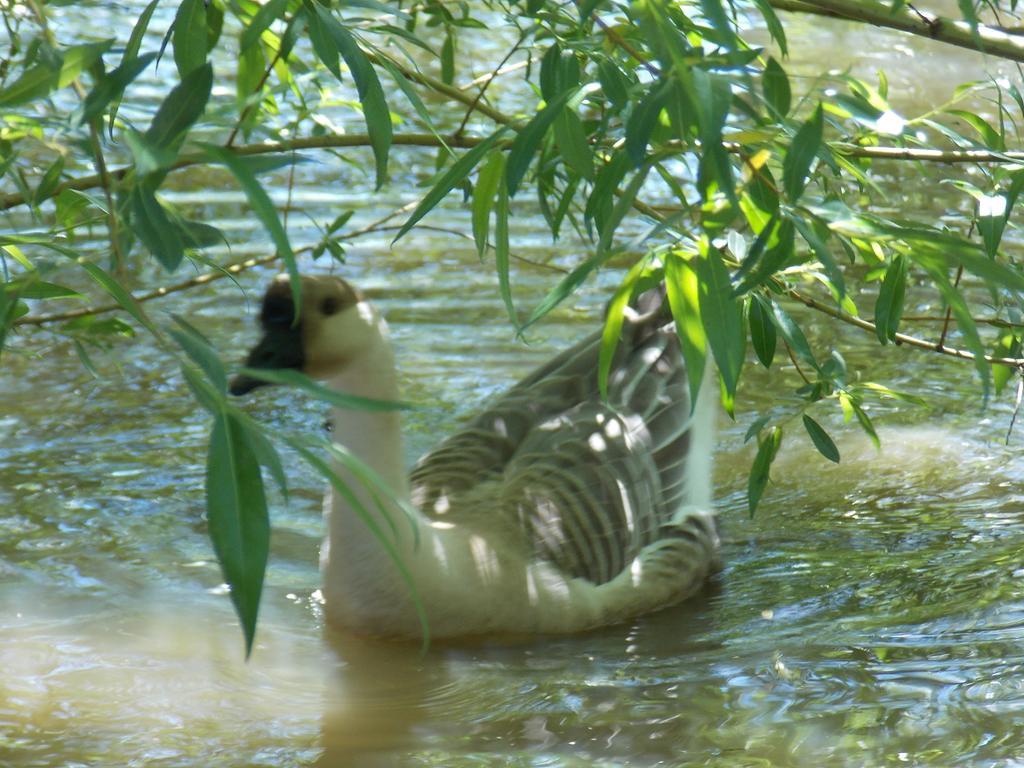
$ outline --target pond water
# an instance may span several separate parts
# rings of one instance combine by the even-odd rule
[[[27,331],[0,368],[0,766],[467,766],[1009,765],[1024,752],[1024,492],[1020,432],[1003,445],[1012,407],[1005,397],[982,410],[970,366],[898,348],[879,351],[872,339],[807,318],[809,331],[869,378],[929,398],[930,409],[874,405],[883,453],[827,410],[820,418],[836,436],[844,461],[833,467],[793,431],[756,518],[747,517],[744,486],[752,454],[742,435],[759,413],[792,409],[793,370],[746,370],[737,422],[722,421],[716,468],[725,568],[702,595],[684,605],[603,631],[515,644],[483,643],[418,648],[326,633],[317,600],[321,481],[290,459],[291,500],[273,496],[273,544],[256,646],[249,662],[205,532],[202,492],[208,422],[163,352],[145,344],[124,345],[95,359],[103,378],[91,378],[67,344]],[[389,249],[389,236],[359,239],[338,271],[366,288],[386,312],[398,348],[406,397],[428,406],[408,416],[409,461],[484,401],[591,328],[615,273],[606,274],[521,344],[511,334],[489,264],[480,265],[470,243],[450,235],[422,230]],[[399,151],[395,181],[380,195],[356,168],[333,160],[299,168],[290,229],[295,245],[318,239],[304,215],[322,218],[351,207],[358,227],[414,199],[413,182],[429,177],[429,157]],[[235,361],[255,336],[252,317],[270,266],[190,292],[178,301],[149,305],[157,320],[181,311]],[[266,253],[269,246],[228,181],[191,174],[176,201],[231,234],[233,257]],[[287,390],[265,390],[246,408],[280,429],[319,429],[324,409]],[[564,267],[576,263],[578,245],[548,243],[542,222],[523,205],[513,234],[519,256]],[[893,165],[885,181],[908,208],[928,202],[940,217],[953,199],[929,192],[919,169]],[[552,281],[550,271],[519,264],[514,279],[517,302],[532,307]],[[811,51],[841,50],[843,27],[801,21]],[[868,73],[888,40],[894,47],[884,64],[929,47],[892,36],[869,56],[851,58]],[[428,221],[468,232],[468,218],[453,205]],[[936,97],[914,82],[906,103]],[[935,311],[935,298],[921,295],[915,311]]]

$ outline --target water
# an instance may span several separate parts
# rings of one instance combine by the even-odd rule
[[[746,370],[737,423],[723,420],[716,469],[726,566],[700,597],[682,606],[599,632],[511,645],[473,643],[434,647],[422,658],[413,647],[327,634],[316,597],[321,481],[290,458],[291,500],[273,496],[273,547],[256,646],[250,662],[243,661],[242,640],[204,531],[202,490],[207,419],[192,401],[175,366],[155,346],[133,343],[94,357],[104,377],[93,380],[64,342],[29,329],[5,358],[0,381],[0,766],[431,766],[711,765],[716,766],[1009,765],[1024,756],[1024,736],[1016,726],[1024,709],[1024,466],[1017,437],[1003,445],[1011,409],[1006,397],[981,410],[970,366],[904,349],[879,350],[870,338],[807,318],[815,342],[836,347],[867,377],[929,398],[929,409],[872,405],[885,448],[882,454],[827,408],[814,413],[836,436],[844,461],[837,467],[820,458],[795,424],[773,471],[773,483],[753,520],[746,513],[745,481],[753,451],[742,436],[759,412],[792,413],[793,369]],[[407,397],[430,406],[408,419],[410,461],[492,395],[589,329],[615,274],[606,275],[521,343],[511,337],[490,265],[480,265],[470,243],[424,230],[389,250],[390,232],[354,243],[340,272],[369,290],[391,322]],[[412,200],[411,182],[429,176],[428,156],[396,150],[396,182],[380,196],[367,192],[373,181],[341,161],[299,167],[290,225],[296,246],[319,239],[303,213],[329,220],[343,207],[356,208],[355,227]],[[254,338],[253,306],[273,269],[267,267],[221,282],[148,306],[159,323],[181,311],[235,361]],[[266,254],[267,240],[251,218],[239,216],[241,197],[225,177],[213,172],[181,184],[177,203],[230,232],[232,257]],[[288,391],[265,390],[245,407],[280,429],[319,429],[323,409]],[[548,244],[542,223],[521,203],[513,234],[521,256],[566,268],[579,256],[573,243]],[[928,184],[905,184],[922,171],[894,164],[882,174],[902,206],[919,211]],[[517,265],[514,284],[520,306],[533,306],[553,279],[547,270]],[[815,19],[813,44],[835,53],[843,28]],[[427,221],[468,232],[467,216],[454,209]],[[955,196],[927,192],[938,217],[959,205]],[[936,97],[917,81],[903,107]],[[935,299],[915,294],[916,312],[934,312]],[[850,61],[868,74],[879,51]],[[274,198],[286,200],[284,173]],[[904,43],[883,64],[907,55]]]

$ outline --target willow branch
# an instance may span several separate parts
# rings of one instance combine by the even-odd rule
[[[860,0],[769,0],[771,7],[781,10],[821,15],[845,20],[868,23],[875,26],[893,29],[994,56],[1013,61],[1024,62],[1024,38],[984,24],[978,24],[975,32],[967,22],[907,8],[892,12],[889,6],[879,3]]]
[[[845,323],[866,331],[873,334],[877,331],[874,323],[852,316],[799,292],[794,289],[785,289],[786,295],[810,308],[828,315]],[[938,343],[901,333],[896,333],[894,339],[896,343],[935,352],[965,360],[975,360],[975,355],[969,351],[952,348]],[[1024,368],[1024,358],[1010,358],[985,355],[984,359],[991,364],[1005,365],[1017,368]]]

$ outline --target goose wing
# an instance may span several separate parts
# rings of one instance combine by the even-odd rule
[[[549,560],[567,574],[601,584],[613,579],[647,545],[665,536],[686,496],[686,462],[690,439],[690,404],[686,376],[674,327],[655,311],[642,316],[630,311],[611,371],[608,402],[602,400],[596,387],[600,333],[594,334],[554,358],[512,388],[418,463],[410,477],[414,502],[427,517],[487,533],[512,529],[520,534],[530,556]]]

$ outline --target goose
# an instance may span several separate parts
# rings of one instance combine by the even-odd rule
[[[577,632],[620,622],[679,602],[695,594],[718,565],[718,538],[711,497],[714,388],[705,380],[693,409],[678,340],[661,294],[651,290],[628,308],[604,400],[598,390],[600,330],[557,355],[500,396],[405,472],[399,412],[337,408],[328,417],[332,439],[371,468],[397,499],[411,503],[415,536],[401,525],[372,532],[352,503],[381,515],[380,498],[343,464],[334,468],[354,496],[330,491],[325,500],[326,534],[320,557],[324,614],[328,624],[368,635],[414,638],[421,634],[421,609],[432,638]],[[267,288],[258,319],[264,335],[248,356],[249,368],[296,368],[342,393],[385,400],[400,400],[395,360],[384,318],[356,287],[336,276],[302,276],[302,306],[297,323],[288,275],[280,275]],[[239,373],[231,382],[230,393],[241,396],[266,382]]]

